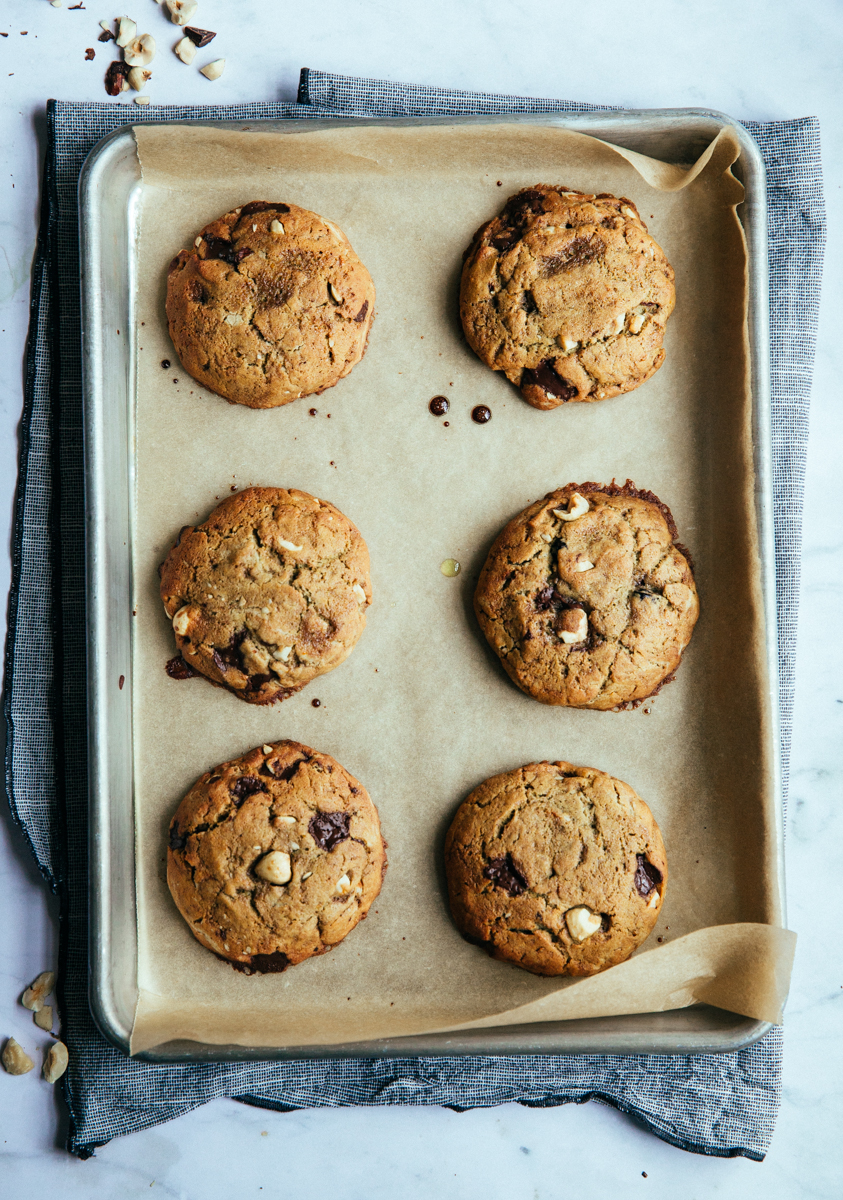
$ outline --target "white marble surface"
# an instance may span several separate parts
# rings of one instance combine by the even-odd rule
[[[588,7],[528,0],[323,0],[310,6],[271,0],[202,0],[196,22],[220,35],[189,69],[166,50],[178,37],[152,0],[132,0],[131,15],[160,41],[150,95],[159,102],[294,98],[300,66],[406,81],[642,107],[705,106],[760,120],[816,114],[821,119],[829,232],[811,420],[788,851],[789,924],[800,933],[794,980],[787,1011],[783,1106],[772,1148],[764,1164],[690,1156],[650,1137],[612,1110],[595,1105],[536,1111],[512,1106],[459,1114],[439,1109],[320,1110],[280,1115],[219,1100],[167,1125],[116,1140],[85,1164],[65,1154],[62,1106],[36,1072],[19,1079],[0,1073],[0,1196],[43,1194],[63,1197],[166,1195],[201,1200],[241,1196],[369,1198],[456,1196],[470,1200],[656,1195],[683,1198],[838,1197],[843,1193],[841,1050],[843,971],[840,952],[843,749],[843,668],[840,633],[843,586],[843,509],[836,494],[841,451],[843,348],[835,322],[843,306],[841,73],[843,33],[839,0],[818,0],[798,6],[784,0],[653,0],[637,5],[615,0]],[[31,261],[35,242],[45,99],[105,99],[101,76],[111,56],[97,41],[97,22],[118,12],[94,0],[75,12],[38,0],[2,0],[0,151],[0,339],[0,591],[6,593]],[[16,1001],[25,984],[56,957],[55,907],[41,886],[22,840],[3,810],[0,832],[0,1036],[14,1035],[31,1050],[47,1041]],[[194,67],[222,54],[229,62],[222,80],[208,84]],[[94,63],[83,60],[88,45],[98,51]]]

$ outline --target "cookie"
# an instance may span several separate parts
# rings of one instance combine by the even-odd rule
[[[334,505],[297,490],[254,487],[228,497],[200,526],[185,526],[160,569],[160,592],[180,653],[189,668],[252,704],[269,704],[288,697],[310,681],[342,664],[363,632],[371,596],[368,548],[356,527]]]
[[[552,409],[565,402],[596,401],[631,391],[653,375],[664,360],[663,340],[666,322],[674,306],[674,272],[630,200],[605,194],[591,195],[547,185],[537,185],[511,196],[500,215],[480,227],[465,257],[460,294],[460,315],[468,343],[486,365],[505,374],[535,408]]]
[[[481,573],[475,595],[475,612],[484,634],[513,681],[529,695],[546,704],[606,710],[635,703],[653,694],[672,676],[689,641],[700,610],[688,552],[676,541],[677,530],[669,509],[651,492],[638,490],[629,479],[624,486],[589,483],[567,485],[531,505],[510,522],[495,540]]]
[[[233,402],[256,408],[272,408],[327,389],[346,376],[363,357],[374,313],[375,289],[370,275],[339,228],[314,213],[291,204],[256,201],[229,212],[202,229],[190,250],[182,250],[171,262],[168,275],[166,309],[171,339],[185,370],[207,388]]]
[[[380,891],[387,863],[377,810],[363,786],[330,756],[294,741],[284,740],[257,748],[202,775],[181,802],[170,825],[166,876],[172,897],[194,936],[206,947],[247,973],[279,971],[332,949],[363,919]]]
[[[490,778],[473,791],[461,805],[448,832],[444,852],[452,917],[465,937],[487,947],[492,956],[540,975],[587,976],[626,960],[649,935],[657,921],[667,882],[667,863],[662,838],[652,813],[630,786],[598,770],[562,762],[540,762]]]

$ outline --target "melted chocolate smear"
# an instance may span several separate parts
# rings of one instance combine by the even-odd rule
[[[519,239],[519,231],[512,229],[504,229],[490,239],[490,245],[503,254],[512,247]]]
[[[547,585],[536,594],[534,601],[534,606],[537,611],[543,612],[551,610],[555,613],[574,608],[582,608],[581,601],[566,597],[557,592],[551,585]]]
[[[250,976],[257,973],[281,973],[289,966],[289,959],[283,952],[277,951],[270,954],[260,954],[252,955],[248,962],[235,961],[226,958],[222,955],[216,955],[221,961],[225,962],[237,971]]]
[[[634,883],[637,891],[642,898],[646,898],[662,881],[663,877],[661,872],[642,854],[636,854],[637,866],[634,878]]]
[[[495,885],[506,891],[509,895],[514,896],[522,894],[527,889],[527,881],[515,864],[510,854],[503,857],[492,859],[482,872],[483,876],[491,880]]]
[[[229,790],[238,806],[242,804],[247,798],[259,792],[264,792],[267,790],[265,785],[259,778],[252,776],[241,776],[230,786]]]
[[[500,252],[504,252],[513,246],[520,237],[530,214],[540,214],[544,212],[544,198],[541,192],[530,188],[512,197],[506,204],[500,218],[503,227],[490,239],[490,244]]]
[[[177,824],[173,823],[169,832],[168,844],[170,849],[174,851],[183,849],[186,846],[187,836],[179,833]]]
[[[362,323],[365,319],[368,312],[369,304],[368,300],[365,300],[360,310],[354,319],[354,323]]]
[[[450,405],[449,401],[445,396],[439,395],[432,398],[428,406],[431,413],[436,416],[442,416],[449,411]]]
[[[237,249],[232,242],[216,237],[205,237],[204,240],[206,248],[205,259],[215,259],[223,261],[231,265],[236,265],[253,252],[251,248],[245,247]]]
[[[601,256],[605,250],[605,243],[594,234],[587,237],[576,237],[558,254],[550,256],[545,256],[543,260],[545,276],[550,277],[562,272],[568,271],[593,261]]]
[[[240,213],[241,217],[245,217],[257,213],[268,211],[276,211],[282,213],[289,213],[290,209],[288,205],[276,202],[256,201],[243,206]]]
[[[176,655],[165,664],[165,670],[168,676],[175,680],[185,680],[193,677],[197,674],[184,659],[181,655]]]
[[[233,257],[235,250],[233,243],[222,238],[205,236],[203,239],[206,259],[218,259],[229,263],[233,265],[234,261]]]
[[[557,374],[554,368],[552,359],[544,359],[536,369],[525,369],[522,374],[520,385],[521,390],[529,386],[536,386],[550,395],[563,401],[568,401],[577,395],[578,389]]]
[[[273,772],[276,778],[286,781],[291,780],[298,770],[301,765],[308,760],[303,758],[289,765],[279,772],[275,771]]]
[[[242,670],[243,665],[240,647],[247,634],[247,630],[243,630],[233,635],[228,647],[220,649],[215,648],[213,652],[213,660],[219,671],[224,674],[231,668]]]
[[[508,201],[503,210],[502,217],[508,224],[516,224],[523,225],[530,214],[542,214],[545,210],[543,193],[534,189],[525,189],[514,196]]]
[[[330,851],[349,837],[350,814],[342,812],[320,812],[310,819],[308,828],[311,835],[319,847]]]
[[[263,685],[272,680],[272,675],[268,673],[264,674],[257,674],[249,676],[246,691],[252,692],[259,691]]]

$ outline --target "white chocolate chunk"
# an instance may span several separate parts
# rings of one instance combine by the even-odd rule
[[[574,568],[575,572],[580,573],[586,572],[594,569],[594,564],[586,559],[584,559],[577,562]]]
[[[356,582],[351,589],[361,602],[366,602],[366,595],[365,591],[361,585]]]
[[[284,234],[285,232],[284,225],[278,219],[273,219],[270,225],[270,231],[275,234]]]
[[[565,615],[572,614],[576,614],[576,625],[571,629],[562,629],[559,633],[560,639],[566,644],[576,644],[585,640],[588,632],[588,620],[586,612],[582,609],[569,610]],[[569,617],[569,623],[573,623],[571,619]]]
[[[288,883],[292,876],[290,855],[281,851],[271,851],[261,858],[254,868],[256,876],[274,885],[282,885]]]
[[[185,637],[190,626],[190,607],[186,605],[180,608],[174,615],[172,619],[172,627],[177,636]]]
[[[657,890],[654,890],[651,895],[650,899],[647,905],[647,909],[653,909],[659,906],[660,895]]]
[[[297,545],[289,541],[282,539],[278,539],[280,546],[289,551],[294,552],[299,552],[303,550],[303,545]]]
[[[351,890],[351,880],[347,874],[343,874],[337,882],[336,891],[341,895],[347,895]]]
[[[577,942],[583,942],[596,933],[602,927],[602,917],[586,906],[576,906],[566,912],[565,917],[567,926],[572,938]]]
[[[277,823],[292,824],[296,824],[296,818],[292,816],[288,815],[281,815],[276,818]]]
[[[557,509],[552,510],[553,515],[564,521],[572,521],[579,518],[589,511],[590,505],[586,498],[580,494],[575,492],[570,498],[568,511]]]
[[[243,324],[243,318],[240,314],[234,313],[227,313],[224,318],[224,321],[230,326],[238,326]]]

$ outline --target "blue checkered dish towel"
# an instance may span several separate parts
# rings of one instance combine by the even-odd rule
[[[455,92],[303,71],[297,104],[241,104],[223,108],[191,107],[130,108],[111,104],[50,102],[41,221],[33,281],[5,670],[4,712],[8,728],[6,779],[12,812],[26,835],[45,879],[61,899],[60,1005],[71,1064],[61,1083],[71,1116],[67,1149],[84,1159],[115,1136],[164,1122],[220,1095],[280,1111],[319,1106],[407,1104],[470,1108],[514,1101],[537,1108],[595,1099],[622,1110],[659,1137],[689,1152],[762,1160],[771,1138],[780,1096],[781,1032],[777,1028],[750,1048],[731,1054],[690,1056],[550,1056],[317,1060],[170,1065],[128,1059],[100,1036],[87,1004],[87,803],[83,466],[77,184],[84,158],[101,138],[122,124],[199,119],[260,119],[572,111],[596,106]],[[745,122],[765,157],[769,186],[775,519],[780,643],[782,755],[787,766],[792,706],[801,516],[809,392],[816,326],[824,232],[818,122],[810,118],[774,123]]]

